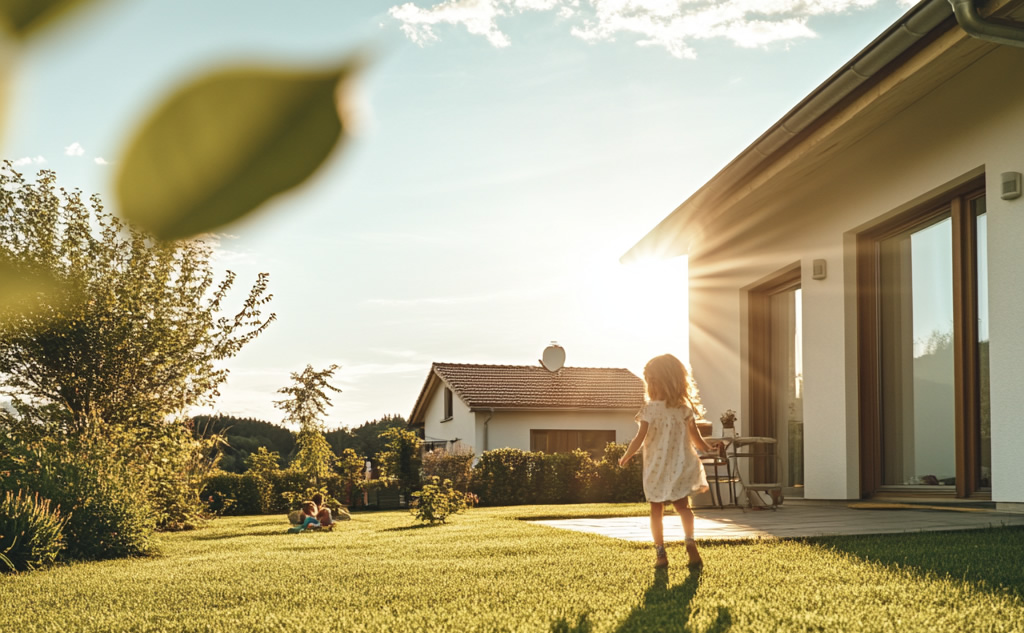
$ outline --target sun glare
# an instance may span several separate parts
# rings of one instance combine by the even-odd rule
[[[633,372],[641,371],[646,360],[659,354],[672,353],[686,362],[688,355],[688,314],[687,257],[677,257],[669,259],[652,259],[624,265],[613,260],[590,266],[584,273],[583,313],[588,335],[604,337],[616,351],[620,362],[626,362]]]

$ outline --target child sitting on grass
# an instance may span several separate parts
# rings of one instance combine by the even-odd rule
[[[302,511],[299,524],[289,529],[288,533],[299,533],[307,529],[319,529],[321,524],[316,517],[317,509],[316,505],[311,501],[305,501],[302,505]]]

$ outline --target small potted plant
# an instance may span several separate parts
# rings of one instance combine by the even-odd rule
[[[723,435],[727,430],[735,434],[736,415],[734,410],[729,409],[720,416],[720,420],[723,430]]]

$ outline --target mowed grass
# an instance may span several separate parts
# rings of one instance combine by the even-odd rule
[[[223,518],[196,532],[162,535],[157,557],[70,565],[35,573],[0,577],[0,630],[21,633],[36,631],[282,631],[295,632],[484,631],[596,632],[613,631],[873,631],[1024,631],[1024,528],[1004,528],[969,532],[732,543],[702,543],[705,570],[691,573],[681,545],[669,545],[673,568],[656,574],[650,546],[530,524],[526,517],[644,515],[645,504],[477,508],[452,518],[448,525],[417,528],[406,511],[360,513],[331,533],[287,534],[284,517]]]

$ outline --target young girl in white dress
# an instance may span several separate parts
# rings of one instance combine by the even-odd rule
[[[702,439],[695,422],[695,414],[703,413],[695,383],[683,364],[670,353],[653,358],[645,367],[644,374],[648,401],[635,416],[640,427],[618,464],[624,467],[642,446],[643,450],[643,483],[645,495],[650,504],[650,525],[656,552],[656,567],[667,567],[668,560],[664,545],[662,520],[665,502],[671,502],[680,516],[684,530],[686,547],[690,566],[702,565],[702,561],[694,540],[694,516],[689,506],[688,496],[708,490],[705,472],[697,451],[710,451],[711,447]]]

